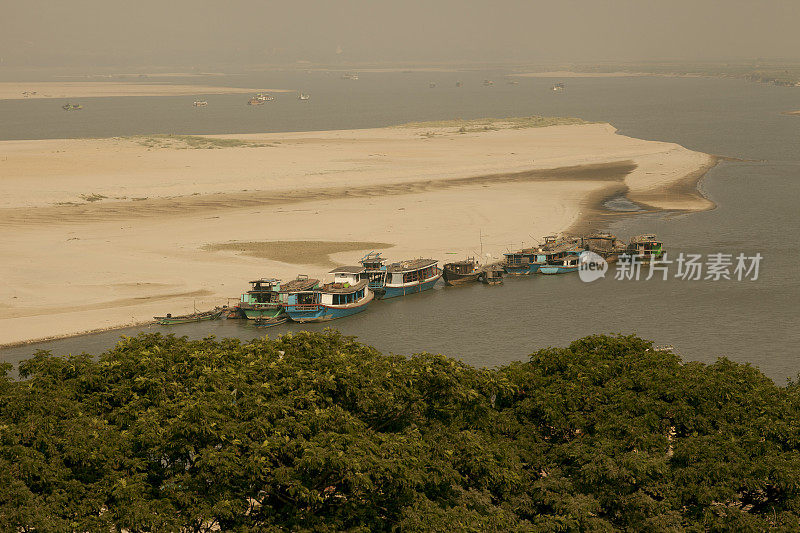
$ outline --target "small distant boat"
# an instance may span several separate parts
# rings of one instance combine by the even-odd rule
[[[536,273],[544,262],[537,259],[538,254],[538,250],[533,248],[528,248],[513,252],[504,253],[504,260],[501,264],[505,272],[511,275],[528,275]]]
[[[552,259],[540,267],[539,273],[546,275],[560,274],[578,271],[580,261],[579,252],[577,253],[571,253],[559,258]]]
[[[74,104],[67,103],[61,107],[66,111],[71,111],[82,110],[82,105],[78,104]]]
[[[492,285],[497,285],[503,283],[503,276],[504,272],[503,268],[498,265],[491,265],[484,268],[482,272],[479,276],[479,281],[485,284]]]
[[[519,81],[517,80],[507,80],[507,84],[514,85],[518,85],[519,83]]]
[[[565,84],[563,83],[558,83],[554,85],[553,84],[552,90],[557,92],[566,90],[565,89]]]
[[[541,254],[536,258],[543,263],[539,269],[539,273],[547,275],[568,273],[578,271],[580,260],[580,254],[586,249],[582,239],[575,237],[565,237],[557,238],[554,236],[545,237],[545,243],[541,248]]]
[[[648,263],[654,260],[660,259],[665,253],[662,242],[657,239],[656,235],[652,234],[642,234],[632,238],[625,252],[628,255],[635,256],[640,263]]]
[[[609,263],[617,261],[619,255],[625,252],[626,248],[626,244],[618,239],[615,235],[604,233],[596,233],[583,236],[583,242],[587,250],[594,252],[601,256]]]
[[[457,81],[456,83],[456,87],[462,87],[463,85],[464,84],[460,81]]]
[[[486,79],[483,81],[483,85],[486,86],[493,86],[494,84],[494,82],[492,80]]]
[[[436,83],[432,82],[429,83],[429,88],[434,88],[436,87]]]
[[[203,107],[208,106],[208,102],[204,100],[196,100],[193,102],[193,106],[196,107]]]
[[[344,73],[341,77],[341,79],[346,80],[357,80],[359,79],[358,74],[354,73]]]
[[[447,285],[455,285],[468,283],[477,281],[482,271],[474,258],[468,258],[464,260],[444,264],[442,269],[443,273],[443,279]]]
[[[259,93],[254,97],[257,99],[262,102],[271,101],[275,100],[275,97],[270,94],[266,93]]]
[[[265,102],[264,100],[260,100],[260,99],[256,97],[253,97],[248,100],[248,105],[255,106],[259,105],[263,105]]]
[[[228,307],[216,307],[210,311],[196,312],[191,314],[174,316],[169,313],[164,316],[155,316],[154,319],[162,325],[169,325],[207,321],[219,319]]]
[[[302,101],[305,101],[310,99],[310,95],[309,94],[305,94],[301,92],[300,92],[298,96],[298,99]]]
[[[329,321],[359,313],[365,310],[374,297],[374,293],[369,290],[367,279],[359,279],[359,273],[349,272],[336,272],[334,283],[328,283],[314,289],[290,291],[284,306],[286,313],[292,320],[300,323]]]

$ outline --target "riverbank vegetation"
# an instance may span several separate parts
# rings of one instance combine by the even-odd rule
[[[708,366],[653,350],[649,342],[630,336],[583,338],[564,348],[539,350],[527,360],[496,369],[477,369],[441,355],[387,356],[333,331],[322,334],[301,333],[243,344],[234,339],[198,341],[148,334],[125,339],[98,359],[86,354],[59,358],[42,351],[18,367],[22,380],[0,379],[0,529],[11,531],[208,531],[351,530],[557,531],[798,530],[800,511],[800,396],[796,382],[780,388],[754,368],[723,359]]]

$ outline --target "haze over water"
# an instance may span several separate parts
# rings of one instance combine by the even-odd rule
[[[41,348],[60,353],[87,351],[94,354],[113,345],[120,335],[155,330],[198,338],[209,335],[249,338],[305,329],[318,330],[330,325],[386,352],[409,354],[422,351],[441,352],[475,365],[493,366],[524,359],[532,350],[562,344],[591,333],[630,332],[660,343],[671,343],[685,359],[712,363],[720,354],[741,362],[751,362],[779,383],[800,370],[800,339],[798,259],[800,176],[800,118],[779,114],[800,107],[800,90],[734,80],[695,78],[569,78],[563,94],[548,90],[558,80],[518,78],[519,85],[508,85],[501,71],[456,73],[361,73],[359,82],[341,80],[338,73],[285,72],[182,81],[259,88],[289,88],[311,93],[311,101],[299,102],[294,94],[276,94],[276,101],[256,108],[247,107],[245,95],[210,95],[208,108],[192,108],[192,97],[82,98],[83,112],[63,113],[60,100],[0,100],[0,139],[21,139],[133,135],[153,133],[202,134],[366,128],[422,120],[535,115],[577,116],[588,120],[610,122],[625,135],[646,139],[675,142],[694,150],[753,161],[723,162],[706,176],[700,187],[719,206],[713,211],[688,215],[634,216],[614,223],[610,229],[623,239],[643,232],[657,232],[672,259],[678,253],[761,253],[763,260],[758,281],[615,281],[609,278],[585,285],[576,275],[507,279],[503,286],[448,287],[392,301],[376,302],[365,313],[324,326],[291,325],[262,331],[240,321],[135,328],[0,351],[0,359],[16,363]],[[519,233],[527,246],[542,236]],[[492,242],[492,227],[484,228],[484,242]],[[484,78],[494,79],[495,87],[482,87]]]

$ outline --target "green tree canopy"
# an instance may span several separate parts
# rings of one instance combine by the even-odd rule
[[[0,531],[212,531],[338,531],[425,530],[442,531],[781,530],[800,530],[800,396],[796,382],[780,388],[756,369],[721,359],[715,364],[683,363],[675,354],[653,351],[651,343],[632,336],[591,336],[563,348],[537,351],[529,360],[494,369],[478,369],[442,355],[387,356],[331,330],[323,334],[302,333],[247,343],[210,338],[199,341],[145,334],[124,340],[97,359],[85,354],[60,358],[43,351],[19,365],[20,381],[10,381],[6,364],[0,380]]]

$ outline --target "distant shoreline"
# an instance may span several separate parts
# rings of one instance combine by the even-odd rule
[[[109,81],[107,82],[0,82],[0,100],[50,99],[139,96],[198,96],[214,94],[243,94],[261,92],[295,92],[290,89],[261,89],[209,86],[205,85],[187,85],[163,83],[141,83]]]

